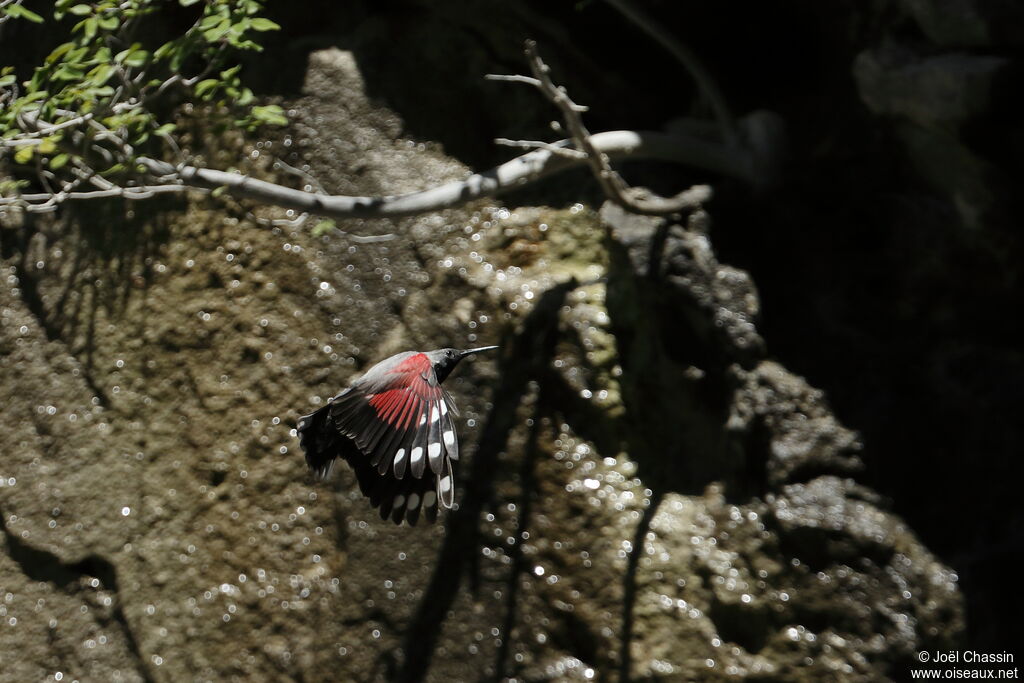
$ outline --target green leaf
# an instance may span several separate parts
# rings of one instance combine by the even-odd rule
[[[65,58],[66,61],[73,62],[78,62],[84,60],[88,52],[88,48],[84,46],[77,46],[68,52]]]
[[[8,16],[16,18],[23,18],[34,23],[41,23],[44,21],[41,16],[29,10],[22,5],[18,4],[14,4],[6,7],[4,11]]]
[[[280,26],[276,23],[266,18],[256,18],[251,20],[251,28],[257,31],[263,31],[280,30]]]
[[[34,152],[34,146],[30,145],[26,145],[18,148],[14,155],[15,162],[21,164],[28,164],[32,159]]]
[[[227,19],[217,14],[211,14],[204,17],[198,25],[198,29],[201,31],[206,31],[215,27],[218,27],[227,23]]]
[[[16,77],[12,74],[8,74],[0,77],[0,87],[5,87],[14,84],[16,81]]]
[[[21,103],[28,103],[43,99],[49,96],[48,92],[44,90],[38,90],[28,94],[21,98]]]
[[[164,136],[169,135],[174,132],[176,127],[174,123],[169,123],[162,125],[153,132],[159,136]]]
[[[286,125],[288,120],[284,113],[283,109],[277,105],[268,105],[264,106],[253,106],[252,113],[253,118],[262,123],[272,125]]]
[[[115,66],[108,64],[102,64],[91,69],[86,77],[89,85],[101,86],[115,73]],[[62,65],[62,70],[69,65]]]
[[[166,57],[177,49],[176,43],[173,41],[171,42],[165,43],[156,49],[154,53],[155,58],[162,59]]]
[[[181,6],[186,7],[193,5],[200,1],[201,0],[179,0]]]
[[[54,73],[53,79],[69,81],[77,81],[83,78],[84,71],[81,69],[66,63],[62,63]],[[98,81],[97,84],[102,84],[103,81]]]
[[[20,190],[28,186],[29,182],[26,180],[8,180],[6,181],[0,181],[0,195],[4,196],[18,194]]]
[[[134,67],[142,67],[149,60],[149,53],[145,50],[137,49],[139,50],[133,50],[124,61],[127,66]]]
[[[67,11],[73,15],[82,16],[92,13],[92,9],[89,5],[83,4],[78,4],[69,8]]]
[[[50,169],[55,171],[65,166],[68,162],[70,157],[67,153],[63,153],[55,156],[50,160],[49,165]]]
[[[83,27],[84,34],[87,40],[90,40],[95,37],[97,30],[98,22],[96,17],[91,17],[78,24]]]
[[[70,51],[70,50],[76,46],[72,43],[68,42],[69,43],[64,43],[56,48],[46,57],[45,62],[47,64],[51,64],[55,62]]]
[[[204,37],[208,42],[214,43],[218,41],[226,35],[230,30],[230,26],[224,21],[222,24],[211,29],[202,32]]]
[[[217,79],[206,79],[199,82],[195,87],[195,92],[198,97],[203,98],[214,90],[221,82]]]
[[[174,50],[171,51],[170,67],[172,71],[177,72],[181,70],[182,66],[189,55],[185,49],[176,46]]]
[[[60,138],[54,137],[48,137],[41,141],[37,147],[38,153],[44,155],[51,154],[57,150],[57,140]]]
[[[317,223],[317,224],[312,230],[312,237],[320,237],[334,230],[336,227],[335,221],[328,219],[323,219]]]

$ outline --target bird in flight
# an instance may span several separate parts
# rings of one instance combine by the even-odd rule
[[[394,355],[376,364],[318,410],[299,419],[297,429],[307,465],[317,479],[327,479],[338,457],[343,458],[355,472],[361,491],[379,511],[382,519],[390,518],[398,525],[404,520],[414,526],[422,512],[429,521],[436,519],[439,506],[448,509],[453,505],[454,486],[452,462],[458,459],[458,442],[452,416],[457,413],[452,397],[441,385],[458,363],[467,356],[498,347],[490,346],[466,350],[448,348],[425,352],[408,351]]]

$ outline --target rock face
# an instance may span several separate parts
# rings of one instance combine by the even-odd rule
[[[374,680],[558,679],[780,677],[898,677],[916,650],[953,644],[964,626],[954,577],[871,492],[854,482],[859,444],[813,388],[768,358],[755,324],[760,302],[748,274],[717,262],[702,213],[685,226],[625,215],[621,210],[481,209],[405,220],[396,241],[366,245],[261,227],[225,211],[189,205],[179,212],[134,219],[138,232],[103,231],[100,213],[83,215],[74,230],[27,224],[4,228],[5,280],[0,292],[4,443],[0,496],[2,589],[1,664],[13,681],[53,676],[121,680],[256,678]],[[296,417],[331,395],[358,369],[399,348],[436,346],[438,340],[455,345],[502,342],[501,365],[470,361],[450,383],[463,409],[465,452],[476,455],[460,466],[462,507],[444,528],[396,528],[375,518],[345,471],[327,486],[309,481],[292,430]],[[458,176],[461,166],[397,138],[400,128],[364,96],[353,56],[337,49],[313,53],[294,136],[297,148],[334,184],[369,194],[383,186],[398,190]]]
[[[759,298],[748,274],[717,262],[703,212],[684,226],[603,209],[479,208],[405,220],[395,241],[367,244],[260,227],[234,212],[192,204],[150,217],[113,216],[139,229],[101,228],[111,216],[84,213],[70,229],[30,224],[5,227],[0,367],[6,435],[0,467],[0,666],[11,679],[179,680],[270,677],[293,680],[469,680],[507,677],[524,680],[784,678],[873,680],[902,676],[917,650],[950,647],[963,635],[962,608],[954,574],[935,559],[875,493],[856,483],[860,443],[830,411],[822,393],[768,358],[756,326]],[[439,341],[456,346],[501,342],[501,362],[467,362],[448,384],[463,411],[460,507],[443,526],[409,529],[376,520],[345,470],[327,486],[309,481],[292,429],[297,417],[331,396],[354,372],[399,349],[435,347]],[[458,176],[463,168],[438,152],[400,139],[400,122],[365,96],[358,65],[349,53],[334,49],[313,53],[291,141],[333,191],[403,191]],[[367,221],[344,229],[378,233],[387,228]]]

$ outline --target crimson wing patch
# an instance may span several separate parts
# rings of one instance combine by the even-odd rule
[[[342,456],[355,471],[361,489],[383,516],[399,523],[404,519],[415,525],[421,511],[430,520],[435,518],[439,507],[450,508],[453,502],[454,482],[451,462],[458,459],[458,445],[452,417],[454,406],[450,396],[438,385],[428,360],[417,363],[415,356],[379,382],[353,386],[332,399],[328,406],[300,420],[298,429],[309,467],[320,477],[328,476],[335,456]]]

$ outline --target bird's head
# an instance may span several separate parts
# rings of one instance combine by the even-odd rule
[[[462,359],[473,354],[498,348],[497,346],[489,346],[466,350],[448,348],[427,352],[426,353],[433,367],[438,382],[442,382]]]

